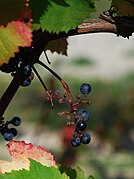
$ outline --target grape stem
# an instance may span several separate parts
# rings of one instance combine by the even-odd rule
[[[64,89],[66,90],[68,98],[71,100],[73,100],[72,94],[70,89],[66,82],[55,72],[41,61],[39,60],[37,63],[44,67],[46,69],[58,79],[61,83]]]
[[[32,68],[38,78],[45,90],[48,96],[51,103],[51,105],[52,109],[54,105],[53,104],[52,97],[51,96],[51,92],[49,91],[48,90],[44,82],[39,74],[34,66],[32,66]]]
[[[72,111],[73,109],[73,98],[72,93],[67,83],[55,72],[41,61],[39,60],[37,63],[44,67],[46,69],[58,79],[61,83],[66,92],[67,98],[68,96],[68,102],[70,103],[70,107]]]
[[[48,90],[46,86],[41,77],[34,66],[32,66],[32,68],[38,78],[45,90],[45,91],[49,91]]]
[[[49,65],[50,64],[52,63],[50,62],[48,57],[45,51],[44,52],[45,56]]]

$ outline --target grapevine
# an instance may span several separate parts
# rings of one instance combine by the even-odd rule
[[[66,103],[69,105],[69,110],[57,112],[59,117],[65,117],[67,126],[75,125],[75,128],[73,132],[71,142],[72,146],[76,147],[80,146],[81,143],[86,144],[90,143],[91,139],[91,135],[85,132],[86,128],[91,116],[88,110],[79,108],[81,104],[87,105],[91,104],[87,97],[93,89],[90,84],[86,82],[80,86],[80,91],[82,95],[78,94],[74,97],[68,83],[58,75],[59,74],[49,67],[51,63],[46,53],[47,45],[54,40],[65,39],[64,44],[67,44],[66,37],[88,33],[105,32],[109,32],[117,34],[117,36],[127,37],[131,36],[134,31],[134,16],[132,7],[134,2],[130,1],[126,1],[131,5],[126,8],[126,13],[129,15],[120,15],[120,6],[111,4],[109,10],[105,11],[100,15],[100,19],[90,19],[88,18],[91,12],[95,10],[95,2],[87,0],[79,1],[80,5],[76,6],[75,2],[69,0],[60,2],[58,1],[51,1],[39,2],[24,0],[20,6],[18,7],[14,3],[14,8],[17,8],[17,12],[11,9],[8,9],[12,17],[5,18],[2,13],[1,18],[0,35],[2,34],[1,42],[4,52],[1,56],[0,70],[5,73],[9,73],[13,78],[9,86],[0,99],[0,131],[5,140],[10,141],[17,135],[17,130],[14,128],[9,128],[8,125],[11,124],[17,127],[22,123],[19,117],[14,117],[9,121],[5,121],[4,114],[8,106],[19,87],[29,87],[35,75],[36,75],[46,92],[48,101],[51,103],[51,108],[54,108],[54,100],[56,99],[59,104]],[[61,84],[65,92],[63,96],[61,96],[58,90],[52,91],[49,89],[37,70],[35,64],[42,66],[47,71],[51,73]],[[44,52],[48,66],[39,59],[42,52]],[[77,13],[81,12],[78,18],[76,13],[72,13],[76,9]],[[10,37],[12,40],[13,48],[10,45]],[[11,34],[13,34],[13,38],[9,35],[9,39],[6,35]],[[64,54],[66,54],[67,47],[65,47]],[[55,46],[53,51],[58,51]],[[128,8],[130,10],[131,14],[127,12]],[[5,37],[7,37],[7,41],[4,43]],[[9,44],[9,51],[7,46],[5,45]],[[13,40],[16,36],[17,40]],[[72,19],[70,20],[70,13]]]

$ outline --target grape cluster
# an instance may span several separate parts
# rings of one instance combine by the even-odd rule
[[[77,112],[76,125],[75,130],[73,135],[74,137],[71,141],[71,143],[73,147],[77,147],[80,146],[81,143],[85,144],[89,144],[91,140],[91,136],[87,133],[84,133],[85,130],[87,126],[87,122],[91,117],[87,110],[83,109],[82,109]]]
[[[20,68],[22,75],[21,86],[25,87],[30,85],[31,84],[31,80],[33,79],[32,67],[29,65],[24,65],[23,62],[20,66]]]
[[[75,130],[73,136],[74,137],[71,141],[71,145],[74,147],[76,147],[80,146],[81,142],[83,144],[89,144],[91,140],[91,138],[90,134],[86,133],[84,133],[85,130],[87,126],[87,122],[90,120],[91,116],[87,110],[85,109],[81,109],[77,111],[76,116],[75,123],[76,125]],[[91,91],[91,86],[89,84],[85,83],[81,85],[80,88],[81,93],[85,95],[89,94]]]
[[[31,83],[31,81],[33,78],[32,66],[33,66],[35,58],[34,57],[34,48],[32,47],[28,47],[22,48],[24,47],[19,47],[19,52],[17,53],[15,53],[15,57],[11,57],[8,63],[7,64],[5,63],[0,66],[0,70],[3,72],[7,73],[11,73],[11,76],[15,76],[17,72],[17,76],[19,74],[21,81],[21,86],[26,87],[24,86],[29,86]]]
[[[17,131],[14,127],[10,128],[9,129],[9,124],[12,124],[14,126],[19,126],[21,123],[21,119],[18,117],[13,117],[10,121],[6,121],[5,123],[4,120],[2,124],[1,122],[0,131],[0,132],[3,137],[6,141],[10,141],[17,135]]]

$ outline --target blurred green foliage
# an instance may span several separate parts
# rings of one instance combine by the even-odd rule
[[[92,59],[88,59],[83,57],[78,57],[80,58],[76,58],[72,60],[72,64],[78,66],[83,66],[83,67],[87,65],[89,66],[90,65],[94,65],[95,63]]]

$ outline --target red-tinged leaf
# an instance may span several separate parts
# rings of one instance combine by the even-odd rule
[[[67,55],[67,51],[68,43],[66,38],[61,39],[55,40],[49,42],[48,45],[47,45],[45,50],[50,50],[52,53],[57,52],[58,54]]]
[[[39,162],[43,165],[49,167],[53,166],[57,168],[56,163],[52,154],[47,150],[46,150],[40,146],[37,146],[37,147],[32,144],[31,143],[27,144],[23,141],[16,141],[12,140],[12,141],[8,143],[6,147],[10,154],[12,158],[12,162],[2,161],[0,161],[0,173],[10,172],[13,170],[19,170],[24,169],[29,170],[30,164],[30,159],[32,159],[38,162]]]
[[[31,12],[29,7],[28,4],[28,0],[0,0],[0,25],[4,25],[4,26],[8,24],[9,22],[19,20],[29,21],[31,16]]]
[[[1,26],[0,27],[0,65],[2,65],[4,63],[8,63],[10,57],[14,57],[15,52],[18,52],[19,50],[19,48],[17,47],[21,46],[25,47],[26,46],[30,46],[32,41],[32,34],[31,25],[28,23],[26,24],[20,21],[14,21],[10,23],[5,27]]]

